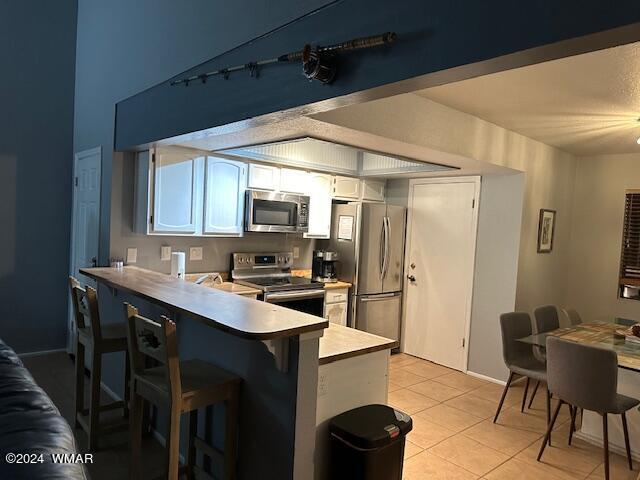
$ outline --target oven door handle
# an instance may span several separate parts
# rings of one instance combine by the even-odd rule
[[[317,289],[315,290],[307,290],[291,292],[282,292],[266,293],[264,298],[266,302],[289,300],[293,300],[309,298],[324,298],[325,294],[325,289]]]

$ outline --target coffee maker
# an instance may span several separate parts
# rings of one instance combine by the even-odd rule
[[[312,273],[312,279],[318,281],[324,282],[326,283],[337,282],[336,271],[336,261],[338,260],[338,256],[337,252],[321,250],[313,250]]]

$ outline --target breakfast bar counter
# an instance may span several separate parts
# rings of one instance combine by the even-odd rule
[[[321,331],[328,327],[328,321],[324,319],[268,303],[255,301],[238,295],[232,295],[216,289],[204,287],[160,273],[131,266],[120,268],[81,268],[80,273],[112,288],[130,293],[163,307],[172,312],[188,315],[210,326],[240,337],[255,340],[267,340],[291,337],[310,332]]]

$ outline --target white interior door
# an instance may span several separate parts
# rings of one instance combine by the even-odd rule
[[[101,178],[101,147],[93,149],[77,153],[74,159],[74,182],[71,257],[71,274],[77,278],[83,284],[92,284],[95,288],[95,282],[89,278],[79,274],[79,268],[94,266],[98,263]],[[68,347],[70,352],[73,345],[74,319],[71,305],[69,305],[69,324]]]
[[[403,344],[404,352],[462,371],[466,370],[469,324],[473,283],[477,216],[475,207],[479,190],[479,182],[476,178],[465,181],[427,183],[428,181],[414,181],[410,191],[408,244],[406,266],[405,322]]]

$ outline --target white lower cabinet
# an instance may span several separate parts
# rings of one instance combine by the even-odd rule
[[[348,298],[348,288],[342,289],[328,289],[325,294],[324,317],[331,323],[347,326]]]

